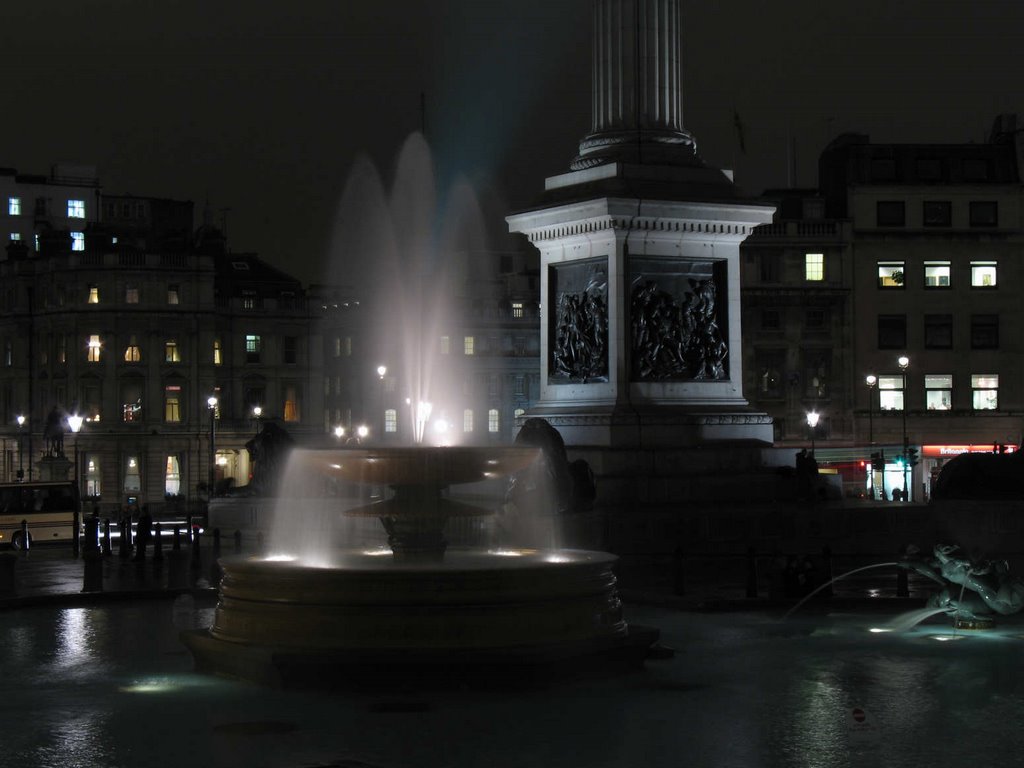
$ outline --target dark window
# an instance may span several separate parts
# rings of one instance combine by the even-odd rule
[[[965,181],[985,181],[989,179],[991,168],[990,161],[986,158],[968,158],[963,161],[963,176]]]
[[[807,309],[805,317],[805,327],[809,330],[821,330],[825,328],[826,324],[826,311],[823,309]]]
[[[969,222],[971,227],[994,227],[998,225],[998,211],[997,202],[993,201],[971,201],[969,204]]]
[[[900,227],[905,226],[905,205],[904,201],[878,201],[876,205],[877,225],[880,227]]]
[[[906,349],[906,315],[878,315],[878,349]]]
[[[971,315],[971,349],[999,349],[999,324],[998,315],[989,315]]]
[[[776,253],[762,253],[760,256],[760,282],[772,283],[779,282],[780,278],[780,254]]]
[[[297,360],[297,337],[293,336],[285,336],[284,339],[283,362],[286,364],[295,364]]]
[[[924,315],[924,347],[931,349],[947,349],[952,348],[953,324],[953,317],[949,314]]]
[[[916,171],[918,179],[924,181],[934,181],[941,180],[942,176],[942,160],[937,158],[918,158],[916,162]]]
[[[761,327],[765,330],[778,330],[780,327],[780,314],[778,310],[774,309],[763,309],[761,312]]]
[[[872,158],[870,166],[871,179],[876,182],[883,181],[893,181],[896,177],[896,164],[894,159],[890,158]]]
[[[783,373],[785,369],[785,360],[786,354],[784,350],[760,350],[757,354],[757,377],[756,388],[759,396],[763,398],[780,398],[784,396],[783,383]]]
[[[924,201],[923,205],[922,218],[924,226],[951,226],[951,201]]]

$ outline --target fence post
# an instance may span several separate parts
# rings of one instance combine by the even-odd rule
[[[824,597],[833,597],[832,581],[833,579],[833,572],[832,551],[829,545],[826,544],[822,549],[823,571],[823,584],[827,585],[822,591]]]
[[[176,524],[173,531],[172,550],[176,552],[180,551],[181,547],[181,538],[180,529],[178,525]]]
[[[672,557],[672,568],[673,594],[677,596],[684,596],[686,591],[685,584],[685,557],[681,546],[677,546]]]
[[[757,558],[755,546],[750,546],[747,551],[747,573],[746,598],[756,598],[758,594]]]
[[[73,557],[78,558],[81,551],[81,543],[80,538],[82,527],[82,519],[80,510],[75,509],[73,513]]]
[[[104,521],[102,548],[102,552],[104,556],[110,556],[112,551],[111,542],[111,526],[110,519],[107,517]]]

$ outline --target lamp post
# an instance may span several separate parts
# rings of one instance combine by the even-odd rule
[[[870,451],[870,447],[874,446],[873,429],[873,404],[875,396],[875,391],[878,381],[877,376],[873,374],[868,374],[865,378],[865,382],[868,389],[868,411],[869,431],[869,460],[868,469],[869,487],[871,499],[875,500],[874,473],[875,475],[874,453]]]
[[[386,418],[384,406],[385,394],[385,379],[387,372],[387,367],[384,365],[379,365],[376,370],[379,378],[379,405],[381,420],[380,438],[382,439],[386,431]]]
[[[75,464],[74,473],[74,480],[76,488],[81,498],[79,467],[78,440],[77,436],[83,426],[84,418],[80,415],[76,413],[67,417],[67,421],[70,429],[74,437],[74,460]]]
[[[811,454],[814,458],[815,450],[815,430],[821,416],[815,411],[811,411],[806,414],[806,419],[809,429],[811,440]]]
[[[356,430],[356,432],[359,442],[363,440],[368,436],[369,432],[369,428],[365,425],[359,425]]]
[[[26,418],[23,414],[16,415],[16,421],[18,425],[18,448],[19,466],[17,476],[18,481],[20,482],[24,480],[23,458],[23,428],[26,422]]]
[[[902,432],[903,442],[903,499],[909,501],[909,484],[908,473],[909,469],[908,452],[909,444],[907,430],[907,412],[908,408],[907,397],[908,388],[907,383],[906,372],[909,366],[910,358],[904,355],[898,358],[897,363],[903,374]]]
[[[215,435],[216,409],[219,399],[215,396],[210,396],[207,401],[208,408],[210,416],[210,431],[209,435],[210,451],[208,474],[208,498],[211,502],[214,494],[215,476],[215,466],[216,450]]]
[[[258,436],[260,431],[260,420],[262,416],[263,411],[261,406],[255,405],[252,410],[252,412],[255,424],[255,435]]]
[[[339,439],[343,438],[345,434],[345,430],[343,426],[339,425],[333,429],[335,437]]]

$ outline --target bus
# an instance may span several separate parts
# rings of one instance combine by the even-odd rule
[[[21,522],[27,522],[29,544],[72,541],[75,534],[75,512],[81,512],[79,492],[76,484],[71,481],[0,483],[0,545],[8,545],[15,549],[23,549],[26,545]]]

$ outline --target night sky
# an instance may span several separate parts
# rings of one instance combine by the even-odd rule
[[[459,173],[472,178],[482,199],[495,247],[505,247],[503,215],[536,199],[545,176],[564,172],[590,122],[590,0],[402,0],[365,2],[353,0],[176,0],[160,3],[143,0],[41,0],[0,4],[0,89],[5,107],[0,126],[0,165],[43,174],[56,161],[96,164],[106,191],[191,200],[226,217],[230,246],[237,251],[253,251],[307,282],[320,280],[337,201],[355,157],[365,151],[386,176],[404,138],[421,124],[420,93],[426,94],[426,129],[442,187]],[[996,113],[1023,110],[1024,4],[1016,0],[865,0],[849,3],[684,0],[684,116],[705,161],[736,170],[739,184],[751,193],[788,183],[790,135],[796,138],[796,185],[815,184],[817,155],[828,139],[844,131],[867,132],[875,141],[983,142]],[[742,152],[735,114],[744,128]]]

